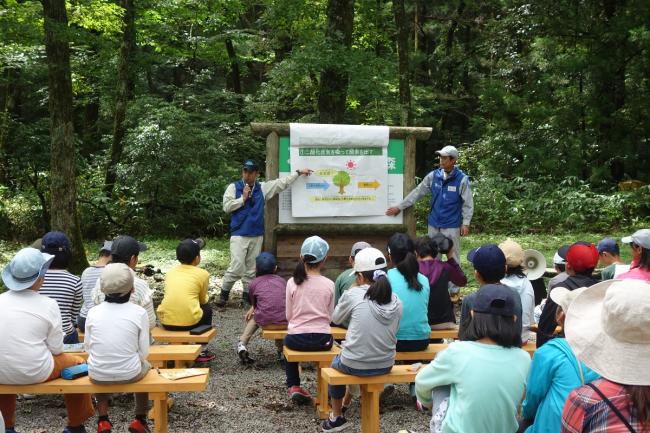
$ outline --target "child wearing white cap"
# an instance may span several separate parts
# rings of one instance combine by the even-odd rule
[[[53,299],[39,294],[39,290],[43,283],[45,274],[54,259],[53,255],[42,253],[34,248],[26,248],[19,251],[2,272],[2,279],[8,291],[0,295],[0,327],[3,331],[3,335],[0,339],[0,384],[21,385],[41,383],[59,378],[62,369],[83,363],[83,359],[63,353],[63,335],[61,314],[57,302]],[[85,433],[84,422],[93,415],[93,405],[89,394],[66,394],[64,398],[68,417],[68,424],[63,431],[67,433]],[[5,421],[5,433],[17,433],[14,429],[16,420],[16,394],[1,394],[0,399],[0,410]]]
[[[88,371],[91,382],[98,384],[117,384],[137,382],[146,375],[151,367],[147,360],[149,348],[149,327],[147,313],[144,308],[129,301],[130,297],[134,290],[134,273],[125,263],[113,263],[107,265],[101,273],[99,279],[101,290],[105,297],[105,301],[89,310],[86,322],[85,348],[88,353]],[[148,393],[135,393],[135,419],[130,423],[128,431],[132,433],[150,433],[146,418],[148,399]],[[98,433],[110,433],[112,426],[108,417],[108,407],[110,394],[96,394],[98,416]]]
[[[633,259],[629,271],[616,276],[617,279],[635,279],[647,281],[650,281],[650,229],[640,229],[631,235],[626,237],[622,238],[622,242],[630,245]]]
[[[317,236],[311,236],[304,241],[301,247],[299,263],[294,271],[293,276],[287,283],[286,292],[286,315],[288,323],[288,332],[283,343],[289,348],[294,350],[311,351],[330,350],[333,343],[330,324],[334,307],[334,283],[320,273],[326,259],[329,248],[328,242]],[[285,366],[287,391],[290,398],[297,403],[306,403],[311,401],[311,396],[309,392],[300,386],[298,363],[294,362],[286,362]]]

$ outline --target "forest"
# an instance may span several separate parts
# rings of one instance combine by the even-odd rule
[[[227,219],[220,205],[226,185],[239,177],[244,158],[264,159],[264,142],[250,132],[250,122],[301,122],[425,126],[434,128],[430,139],[417,145],[417,174],[421,178],[437,164],[434,151],[450,143],[461,150],[459,165],[471,176],[476,200],[474,231],[533,233],[573,230],[604,231],[648,224],[650,217],[650,3],[645,0],[447,0],[434,3],[422,0],[3,0],[0,11],[0,239],[33,240],[52,227],[67,231],[75,243],[124,233],[167,236],[205,235],[219,236],[227,232]],[[428,204],[420,203],[422,218]]]

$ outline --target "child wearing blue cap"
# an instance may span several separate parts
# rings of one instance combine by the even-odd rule
[[[328,242],[317,236],[311,236],[304,241],[301,247],[299,263],[294,271],[293,276],[288,282],[286,288],[286,315],[288,323],[288,334],[285,338],[284,344],[291,349],[302,351],[319,351],[331,349],[333,342],[330,325],[334,308],[334,282],[322,275],[321,270],[326,259],[329,248]],[[296,403],[307,403],[311,401],[311,396],[309,392],[300,386],[298,363],[294,362],[285,362],[286,382],[289,397]]]
[[[416,375],[415,389],[418,400],[424,406],[432,408],[430,428],[431,433],[514,432],[518,429],[517,412],[524,390],[531,361],[529,355],[519,347],[521,331],[516,311],[518,296],[512,289],[500,284],[486,284],[477,291],[472,303],[471,316],[466,340],[452,343]]]
[[[242,363],[247,364],[254,362],[249,356],[247,345],[259,326],[270,328],[286,329],[287,324],[285,307],[286,299],[286,281],[280,276],[276,274],[277,264],[275,256],[267,252],[262,252],[256,259],[256,278],[249,284],[249,297],[252,305],[245,315],[246,326],[237,344],[237,353]],[[282,361],[282,351],[283,347],[282,340],[275,340],[277,351],[278,360]]]

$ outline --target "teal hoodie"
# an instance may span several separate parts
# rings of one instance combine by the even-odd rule
[[[535,351],[527,382],[526,394],[522,409],[522,416],[526,419],[535,419],[534,424],[527,429],[524,433],[559,433],[560,429],[563,407],[568,396],[572,390],[582,385],[578,361],[565,338],[554,338]],[[585,384],[599,378],[599,375],[580,362]]]

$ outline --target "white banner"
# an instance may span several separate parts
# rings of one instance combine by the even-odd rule
[[[308,177],[300,177],[292,186],[291,191],[292,217],[355,216],[383,215],[388,206],[388,163],[387,152],[389,129],[385,126],[290,124],[290,167],[313,169],[314,173]]]

